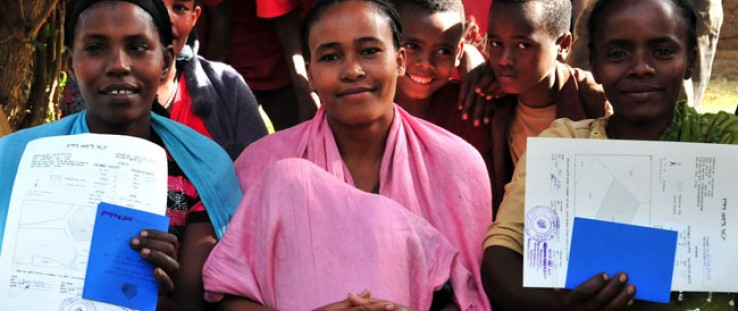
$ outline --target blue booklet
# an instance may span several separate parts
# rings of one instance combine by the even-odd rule
[[[101,202],[98,206],[92,238],[83,293],[83,298],[140,310],[156,310],[158,295],[158,285],[153,274],[154,266],[142,258],[138,252],[130,247],[130,240],[139,234],[142,229],[154,229],[167,232],[169,223],[168,217]]]
[[[574,221],[569,258],[569,262],[566,283],[566,288],[573,289],[593,276],[598,273],[604,272],[611,276],[618,272],[626,272],[629,277],[628,282],[636,286],[636,292],[635,299],[664,303],[669,303],[678,234],[676,231],[652,228],[576,217]]]

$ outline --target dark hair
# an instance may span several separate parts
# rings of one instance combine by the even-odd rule
[[[414,5],[419,7],[431,13],[452,12],[458,14],[462,23],[466,20],[463,4],[462,4],[461,0],[393,0],[397,7],[401,9],[407,5]]]
[[[380,13],[388,17],[393,39],[393,44],[395,49],[399,49],[402,31],[402,28],[399,15],[393,4],[386,0],[323,0],[318,2],[306,16],[301,26],[300,34],[302,53],[306,61],[310,61],[311,57],[308,43],[311,28],[323,15],[326,10],[336,4],[347,2],[356,1],[372,3]]]
[[[677,11],[677,16],[683,19],[687,24],[688,50],[691,51],[697,46],[696,23],[696,15],[692,6],[687,0],[662,0],[670,2],[673,4]],[[593,7],[588,20],[587,21],[587,28],[589,39],[588,44],[588,48],[590,55],[594,55],[594,51],[593,36],[598,27],[601,25],[605,17],[602,16],[611,3],[615,1],[607,0],[598,0]]]
[[[161,0],[72,0],[67,11],[64,27],[64,43],[68,48],[72,48],[76,29],[77,20],[82,13],[93,5],[101,2],[112,1],[110,2],[123,1],[133,3],[149,13],[155,26],[157,27],[160,41],[164,47],[171,45],[173,40],[172,27],[169,15],[167,9]]]
[[[494,4],[499,2],[506,3],[520,3],[520,4],[536,2],[542,6],[543,10],[542,22],[552,37],[557,38],[563,34],[569,32],[571,24],[572,9],[571,0],[494,0],[490,10],[493,10]]]

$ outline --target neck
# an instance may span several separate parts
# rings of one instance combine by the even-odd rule
[[[430,107],[432,103],[432,96],[424,99],[419,99],[411,98],[405,95],[398,91],[395,98],[395,102],[400,105],[403,109],[415,117],[425,119],[428,113]]]
[[[613,115],[608,122],[606,131],[607,131],[608,138],[615,139],[642,140],[659,140],[664,131],[671,122],[671,119],[665,120],[655,120],[648,122],[629,122]]]
[[[88,113],[86,119],[90,133],[102,134],[121,135],[136,137],[148,140],[151,138],[151,118],[145,118],[142,120],[133,122],[123,126],[113,125],[93,119]]]
[[[517,95],[519,100],[525,105],[532,108],[542,108],[554,104],[556,99],[556,95],[559,91],[556,87],[555,66],[548,75],[541,81],[529,89]]]
[[[357,188],[367,192],[371,192],[379,182],[379,178],[381,163],[385,150],[386,143],[392,121],[392,117],[364,126],[348,126],[328,119],[329,125],[334,135],[335,140],[342,158],[349,170]]]
[[[170,65],[170,70],[168,71],[164,81],[162,81],[157,91],[157,97],[160,104],[165,105],[175,87],[175,79],[178,73],[176,69],[176,59]]]

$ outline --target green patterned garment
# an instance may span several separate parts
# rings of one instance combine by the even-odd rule
[[[738,117],[733,114],[727,113],[722,111],[714,114],[700,114],[684,102],[679,102],[676,106],[674,117],[672,122],[662,135],[660,140],[669,141],[732,144],[738,144]],[[672,292],[669,304],[650,303],[638,300],[630,310],[669,311],[679,310],[688,311],[727,311],[736,310],[736,303],[734,294],[720,293],[712,293]]]
[[[660,140],[667,141],[695,142],[704,143],[734,144],[738,144],[738,117],[733,114],[722,111],[716,113],[700,114],[693,108],[687,105],[686,102],[680,102],[676,104],[674,116],[672,122],[663,133]]]

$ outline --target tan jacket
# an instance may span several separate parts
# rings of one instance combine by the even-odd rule
[[[568,118],[573,120],[592,119],[601,117],[611,113],[611,108],[605,97],[601,86],[597,84],[589,72],[573,68],[565,64],[557,63],[555,87],[559,90],[556,97],[556,118]],[[504,195],[504,187],[511,180],[514,168],[508,145],[510,126],[516,112],[517,96],[509,95],[493,103],[492,116],[490,121],[491,135],[491,165],[490,170],[493,201],[493,215],[495,215]]]

